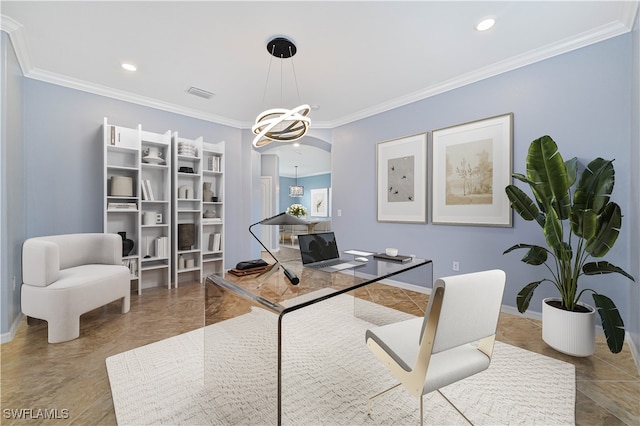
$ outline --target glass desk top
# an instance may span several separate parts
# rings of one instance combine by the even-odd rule
[[[393,261],[376,258],[370,255],[367,262],[352,261],[363,265],[336,272],[328,272],[308,267],[303,267],[299,258],[280,261],[281,265],[296,275],[300,281],[298,285],[292,285],[280,268],[269,273],[236,276],[227,272],[224,277],[214,275],[207,277],[206,284],[208,289],[212,286],[232,292],[255,305],[262,307],[280,315],[290,312],[321,301],[409,271],[431,265],[431,260],[419,258],[413,258],[406,262]],[[428,267],[430,274],[425,277],[425,282],[429,288],[432,284],[432,269]],[[342,258],[350,261],[359,256],[342,254]],[[282,306],[281,301],[295,299],[295,303]],[[297,297],[308,294],[306,298]],[[322,289],[326,291],[316,292]]]

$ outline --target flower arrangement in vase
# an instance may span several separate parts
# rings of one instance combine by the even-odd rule
[[[299,204],[292,204],[291,206],[287,208],[286,213],[293,216],[300,218],[305,216],[307,215],[307,211],[305,207],[303,205]]]

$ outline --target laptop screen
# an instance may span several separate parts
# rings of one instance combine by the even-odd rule
[[[302,261],[304,265],[311,263],[339,258],[339,253],[334,233],[332,232],[323,232],[325,233],[307,234],[302,234],[298,235],[299,244]]]

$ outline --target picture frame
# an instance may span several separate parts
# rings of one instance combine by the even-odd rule
[[[433,224],[512,227],[512,210],[504,188],[512,182],[513,112],[502,115],[492,117],[432,131],[432,187],[431,214]]]
[[[376,146],[377,222],[422,223],[427,223],[427,133],[421,133],[396,139],[378,142]]]
[[[310,216],[315,217],[328,217],[328,188],[318,188],[316,189],[311,189],[310,192],[310,207],[311,212]]]

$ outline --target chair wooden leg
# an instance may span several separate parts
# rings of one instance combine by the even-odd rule
[[[423,395],[420,395],[419,400],[420,398],[420,426],[423,426]]]
[[[370,416],[371,415],[371,411],[372,401],[377,398],[384,395],[389,392],[393,390],[401,385],[401,383],[399,383],[395,385],[373,396],[369,398],[367,406],[368,415]]]

